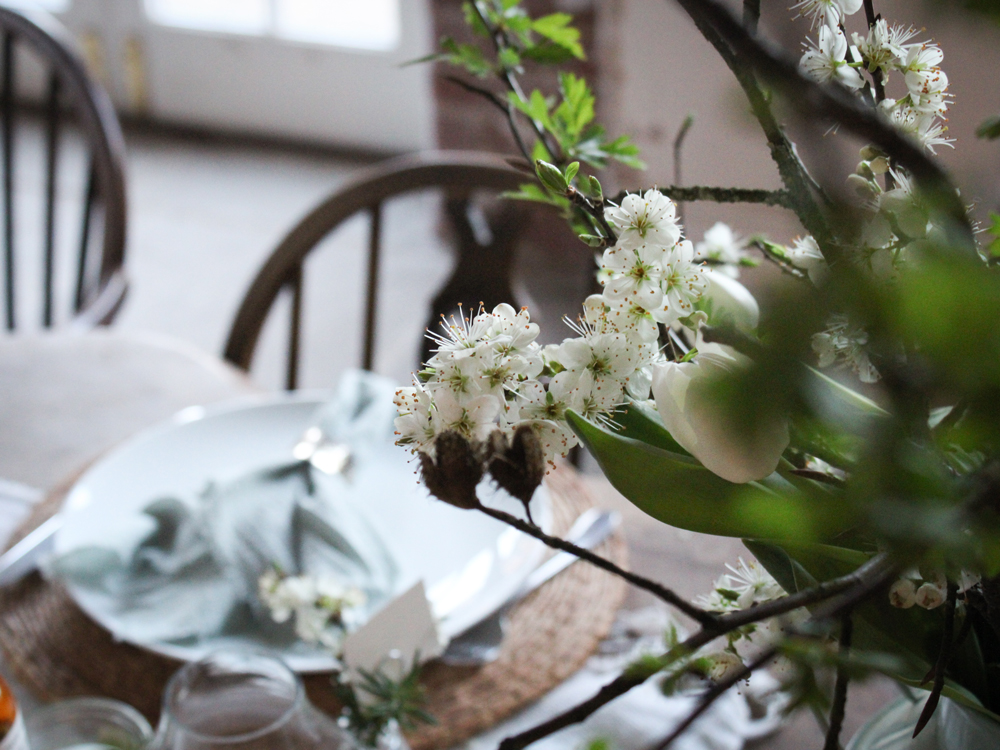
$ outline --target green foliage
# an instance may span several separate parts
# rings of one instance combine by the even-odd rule
[[[1000,137],[1000,116],[994,116],[986,120],[977,128],[976,135],[980,138],[994,140]]]
[[[474,45],[465,43],[460,44],[451,38],[445,37],[440,44],[442,53],[431,58],[443,60],[457,66],[478,77],[485,78],[494,72],[493,66],[485,57],[480,48]]]
[[[991,259],[1000,259],[1000,215],[994,212],[990,212],[991,226],[987,229],[987,233],[993,238],[986,248],[988,254]]]
[[[359,670],[361,681],[356,685],[348,684],[335,677],[332,682],[338,698],[344,707],[344,713],[348,721],[348,728],[356,739],[365,747],[374,748],[378,739],[392,721],[396,722],[402,730],[411,730],[422,724],[436,724],[436,719],[425,710],[426,698],[422,687],[419,682],[420,667],[416,659],[413,668],[399,680],[391,679],[381,668],[373,672]],[[365,698],[360,697],[359,692],[366,694]]]

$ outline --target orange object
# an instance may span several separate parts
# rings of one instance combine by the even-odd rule
[[[0,737],[6,734],[14,723],[17,713],[17,705],[13,694],[7,682],[0,676]]]

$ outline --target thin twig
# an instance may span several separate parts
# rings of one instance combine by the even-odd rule
[[[784,259],[777,256],[763,243],[759,241],[754,240],[749,243],[749,246],[758,249],[762,254],[764,258],[778,266],[782,272],[803,281],[808,281],[808,274],[793,266]]]
[[[663,194],[678,202],[710,201],[720,203],[751,203],[792,208],[792,203],[788,191],[784,190],[773,191],[769,190],[715,187],[703,186],[686,186],[672,185],[656,188]],[[615,203],[620,203],[628,193],[622,192],[615,197]]]
[[[693,619],[706,626],[713,626],[719,620],[717,616],[691,604],[674,592],[658,583],[624,570],[607,559],[558,537],[548,535],[539,528],[507,512],[485,506],[479,506],[482,512],[515,528],[543,542],[548,546],[568,552],[600,568],[620,577],[639,588],[648,591],[667,603],[675,607]]]
[[[686,654],[692,653],[716,638],[740,627],[774,617],[842,595],[841,599],[824,608],[818,609],[811,621],[819,621],[836,615],[840,607],[850,607],[896,575],[899,568],[890,562],[885,554],[878,554],[851,573],[788,596],[767,602],[719,617],[715,627],[701,629],[663,655],[659,661],[664,665],[672,663]],[[653,673],[625,672],[603,688],[593,697],[540,725],[504,740],[498,750],[521,750],[534,742],[566,727],[583,721],[599,708],[647,680]]]
[[[760,0],[744,0],[743,7],[743,24],[751,34],[756,34],[758,27],[760,16]]]
[[[744,666],[728,677],[715,683],[703,694],[698,704],[672,732],[667,738],[655,746],[655,750],[664,750],[678,738],[685,731],[727,691],[737,683],[749,677],[754,671],[773,659],[776,654],[776,650],[772,648],[767,650],[750,664]]]
[[[689,113],[685,118],[680,127],[673,143],[674,175],[674,185],[679,186],[683,185],[682,172],[682,155],[684,142],[689,131],[694,121],[693,114]],[[678,221],[682,226],[684,223],[684,215],[683,200],[679,200],[675,198],[677,205],[677,213]]]
[[[939,655],[934,667],[934,680],[932,689],[914,729],[912,737],[916,737],[925,727],[933,715],[944,687],[946,671],[952,656],[954,636],[954,628],[957,594],[957,587],[955,583],[949,581],[946,603],[944,630]]]
[[[444,78],[469,92],[481,96],[500,109],[508,123],[513,137],[520,152],[530,163],[531,155],[521,135],[516,126],[513,107],[509,102],[504,102],[502,98],[487,89],[473,85],[456,76],[449,75]]]
[[[577,190],[572,186],[568,186],[566,196],[592,219],[604,234],[608,245],[614,245],[617,241],[617,234],[606,219],[604,211],[604,200],[593,201],[581,192]]]
[[[849,655],[853,631],[853,622],[849,609],[843,614],[839,642],[839,648],[840,662],[837,669],[833,700],[830,713],[829,727],[825,739],[824,750],[840,750],[840,744],[839,739],[845,715],[849,677],[845,662]]]

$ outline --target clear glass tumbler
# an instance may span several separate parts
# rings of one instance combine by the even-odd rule
[[[309,750],[321,748],[325,750],[358,750],[355,742],[335,721],[312,706],[306,698],[301,680],[278,658],[250,650],[228,650],[212,653],[203,660],[185,665],[170,679],[165,692],[160,722],[149,750]]]
[[[133,708],[119,701],[103,698],[76,698],[54,703],[30,714],[26,721],[28,746],[33,750],[144,750],[153,735],[153,731],[146,719]]]

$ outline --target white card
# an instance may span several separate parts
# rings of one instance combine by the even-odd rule
[[[350,673],[356,675],[358,670],[375,671],[380,668],[386,670],[388,676],[398,679],[411,668],[418,653],[421,661],[432,658],[440,654],[443,648],[423,583],[419,581],[407,591],[397,597],[377,613],[363,626],[346,637],[343,643],[343,660]]]

